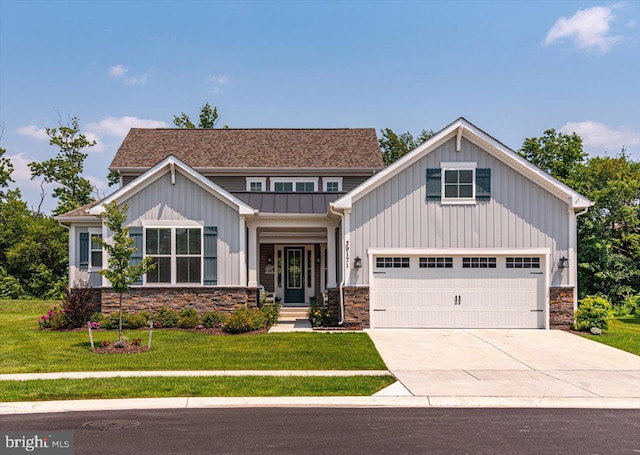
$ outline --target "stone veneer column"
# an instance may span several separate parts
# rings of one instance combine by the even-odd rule
[[[570,330],[574,322],[574,287],[550,287],[550,304],[549,308],[550,314],[550,329]]]
[[[359,330],[370,327],[369,286],[352,286],[350,287],[344,287],[345,325],[346,326],[351,329],[357,329]]]

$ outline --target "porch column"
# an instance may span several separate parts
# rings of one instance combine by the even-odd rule
[[[335,288],[337,287],[336,270],[336,252],[335,231],[335,227],[327,227],[327,281],[326,285],[327,289]]]
[[[248,258],[248,287],[258,287],[257,268],[257,260],[258,256],[257,247],[257,227],[249,225],[248,230],[248,248],[247,252]]]

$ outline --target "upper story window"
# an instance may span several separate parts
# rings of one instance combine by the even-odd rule
[[[442,162],[440,168],[430,168],[426,170],[426,196],[427,200],[438,200],[445,204],[471,204],[481,200],[489,200],[491,195],[491,169],[477,168],[476,163],[470,162]]]
[[[266,191],[266,178],[246,178],[246,191],[253,192],[261,192]]]
[[[342,192],[342,177],[324,177],[323,180],[324,192]]]
[[[312,178],[294,177],[290,178],[284,177],[273,177],[270,179],[271,183],[271,191],[276,192],[316,192],[318,188],[318,178]]]

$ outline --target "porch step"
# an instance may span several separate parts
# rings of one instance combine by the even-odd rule
[[[305,321],[308,317],[308,307],[281,307],[278,322],[291,321],[295,321],[299,319],[304,319]]]

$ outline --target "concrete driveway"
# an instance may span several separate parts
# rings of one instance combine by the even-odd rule
[[[640,357],[572,334],[556,330],[434,329],[417,330],[377,329],[368,332],[388,368],[414,396],[443,397],[477,397],[586,398],[640,398]]]

